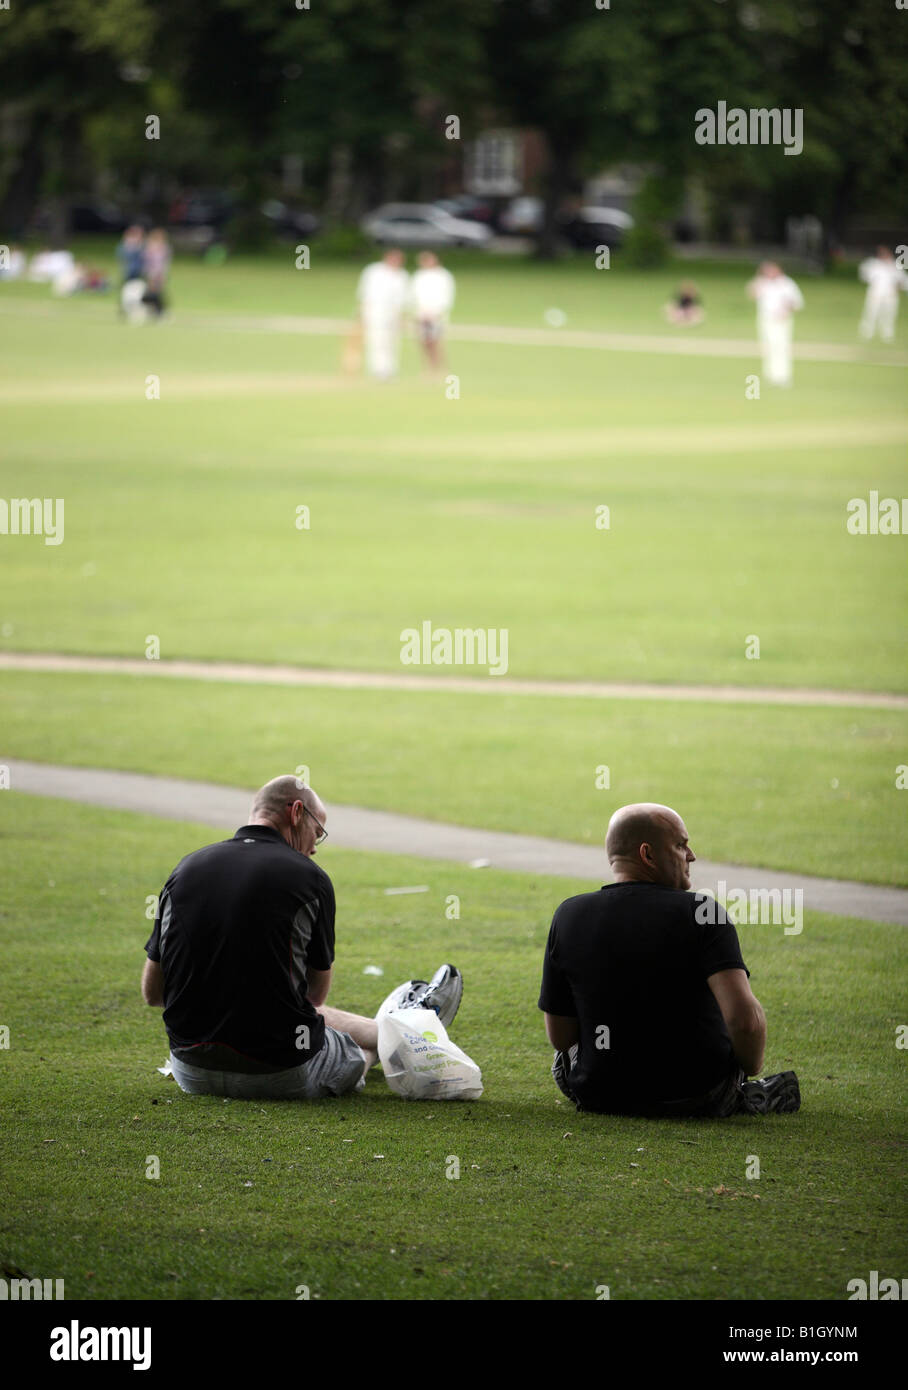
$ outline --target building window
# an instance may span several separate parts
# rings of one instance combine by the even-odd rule
[[[520,136],[514,131],[487,131],[467,147],[465,153],[465,190],[475,196],[513,196],[521,191],[522,185],[521,150]]]

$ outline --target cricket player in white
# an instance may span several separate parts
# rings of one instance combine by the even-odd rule
[[[748,285],[748,293],[757,303],[757,329],[763,357],[763,373],[768,383],[781,386],[791,386],[793,377],[792,363],[793,314],[805,306],[799,287],[774,262],[766,262],[760,268],[758,274]]]
[[[430,251],[423,251],[418,258],[419,267],[411,281],[411,308],[416,321],[418,334],[427,367],[434,371],[442,370],[444,365],[443,338],[448,317],[455,301],[455,283],[453,275],[441,265],[436,254]]]
[[[357,294],[363,331],[367,371],[378,379],[387,380],[396,375],[398,369],[401,323],[402,314],[407,304],[409,285],[409,278],[405,269],[403,252],[398,249],[389,249],[381,260],[365,267],[359,279]]]
[[[863,261],[858,270],[859,279],[868,285],[859,329],[862,338],[871,340],[878,329],[882,341],[891,343],[894,339],[898,307],[898,297],[900,290],[908,293],[908,276],[898,265],[893,254],[887,247],[879,246],[876,255]]]

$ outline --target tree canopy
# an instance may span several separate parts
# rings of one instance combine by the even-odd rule
[[[0,176],[0,228],[15,234],[26,225],[38,201],[65,202],[103,186],[137,201],[169,186],[231,186],[241,205],[254,206],[289,153],[304,160],[306,199],[341,221],[388,197],[436,197],[453,155],[444,120],[456,113],[464,142],[492,126],[531,130],[542,136],[549,163],[542,182],[551,217],[561,197],[591,173],[624,160],[651,168],[667,210],[691,174],[719,201],[761,195],[774,213],[813,211],[833,226],[857,206],[893,217],[903,215],[908,166],[902,115],[908,55],[908,14],[877,0],[482,0],[440,9],[436,0],[310,0],[156,0],[10,0],[0,11],[0,128],[5,136]],[[802,108],[805,144],[795,160],[773,145],[702,146],[694,140],[694,113],[722,102],[741,108]],[[160,118],[160,139],[145,139],[148,114]]]

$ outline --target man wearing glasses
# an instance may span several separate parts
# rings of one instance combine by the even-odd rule
[[[149,1006],[163,1007],[174,1076],[183,1091],[241,1098],[311,1099],[359,1090],[377,1056],[377,1021],[327,1006],[334,957],[335,895],[328,875],[312,862],[317,848],[327,837],[325,808],[314,792],[291,775],[274,778],[255,794],[248,823],[229,840],[200,849],[179,862],[161,892],[142,980],[142,995]],[[453,1017],[462,989],[459,973],[444,966],[430,987],[423,982],[402,1007],[417,1003]]]

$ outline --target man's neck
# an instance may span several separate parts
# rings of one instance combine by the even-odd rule
[[[276,832],[288,843],[290,843],[287,835],[283,829],[271,821],[260,817],[252,817],[247,824],[254,826],[268,828]]]
[[[642,870],[620,867],[612,869],[613,882],[625,884],[630,883],[636,883],[652,885],[658,885],[659,879],[647,875]]]

